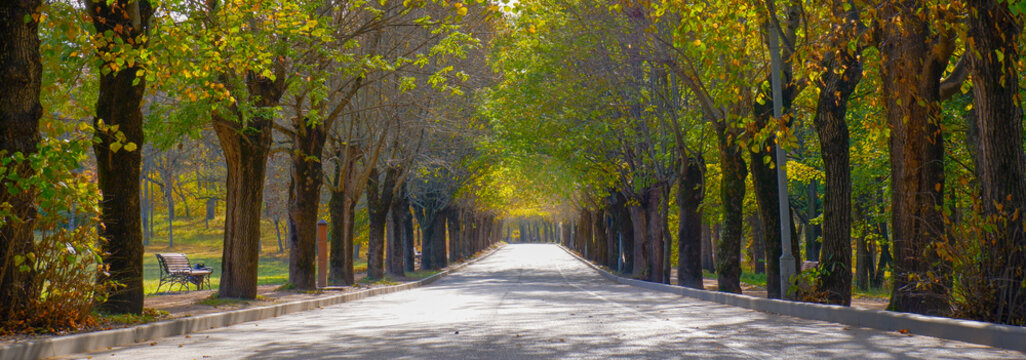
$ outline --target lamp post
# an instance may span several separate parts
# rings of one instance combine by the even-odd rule
[[[781,293],[784,298],[789,299],[793,297],[790,291],[790,279],[796,273],[795,259],[791,251],[791,240],[786,169],[786,155],[780,144],[780,139],[784,134],[779,131],[776,135],[775,154],[777,169],[779,212],[782,254],[779,260],[780,266],[780,279]],[[782,95],[781,62],[778,31],[773,24],[768,24],[767,28],[771,62],[771,82],[773,102],[773,115],[778,122],[782,115]]]

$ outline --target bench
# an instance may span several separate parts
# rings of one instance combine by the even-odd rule
[[[160,290],[166,283],[167,287],[166,291],[170,291],[174,285],[179,285],[179,290],[189,290],[189,284],[196,285],[197,290],[202,289],[204,284],[210,290],[210,276],[213,270],[205,268],[193,268],[185,254],[179,253],[158,253],[156,256],[160,265],[160,278],[156,292],[160,292]]]

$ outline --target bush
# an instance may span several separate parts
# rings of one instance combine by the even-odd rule
[[[29,252],[14,254],[13,265],[28,278],[25,291],[17,293],[25,298],[4,300],[17,305],[8,318],[0,320],[0,329],[6,333],[26,332],[43,333],[74,329],[95,324],[92,308],[113,285],[98,283],[98,277],[103,271],[97,227],[99,193],[90,174],[79,169],[79,164],[85,161],[89,142],[48,139],[41,144],[39,152],[29,159],[36,174],[32,179],[23,179],[22,187],[36,192],[39,211],[34,221],[34,241]]]
[[[963,318],[1015,325],[1026,325],[1026,249],[1023,239],[1024,233],[1021,214],[978,215],[983,212],[977,204],[972,215],[952,225],[948,240],[938,248],[938,254],[943,260],[951,263],[954,276],[951,294],[954,315]]]

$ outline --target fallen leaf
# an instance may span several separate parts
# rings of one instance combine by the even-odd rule
[[[909,330],[907,329],[902,329],[898,330],[899,333],[904,334],[908,334],[909,332]]]

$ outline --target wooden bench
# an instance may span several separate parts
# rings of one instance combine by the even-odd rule
[[[204,283],[209,290],[210,286],[210,276],[213,270],[204,268],[193,268],[185,254],[179,253],[158,253],[156,256],[160,265],[160,278],[156,291],[158,292],[166,283],[167,287],[166,291],[170,291],[175,284],[179,285],[179,290],[189,290],[189,284],[196,285],[197,290],[202,289]]]

